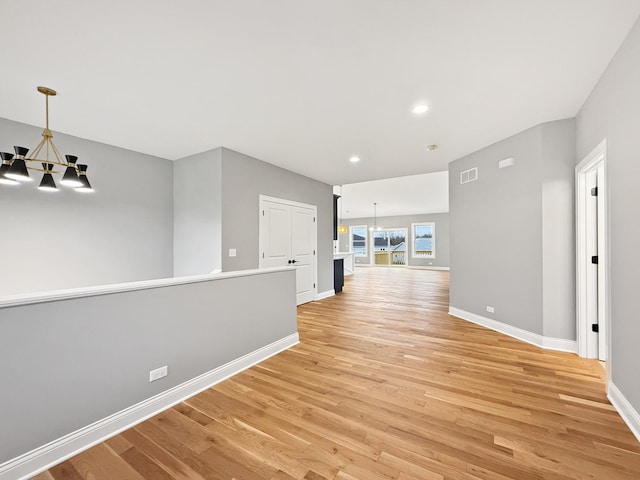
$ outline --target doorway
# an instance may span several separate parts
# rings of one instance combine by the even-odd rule
[[[407,256],[407,229],[397,228],[389,228],[387,229],[376,229],[371,232],[372,263],[376,266],[406,266]]]
[[[607,224],[606,155],[606,141],[602,141],[576,168],[576,305],[578,352],[581,357],[596,358],[606,362],[610,354],[609,349],[608,273]]]
[[[317,225],[316,221],[317,213],[316,206],[260,195],[259,200],[259,268],[280,267],[289,267],[296,270],[296,297],[297,305],[309,302],[315,299],[317,291]]]

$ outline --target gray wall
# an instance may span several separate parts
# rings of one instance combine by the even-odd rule
[[[258,268],[259,244],[259,195],[261,194],[317,206],[318,258],[318,292],[333,290],[333,236],[332,232],[333,210],[333,191],[331,186],[272,165],[232,150],[222,148],[222,267],[224,271]],[[228,251],[231,247],[237,250],[237,257],[228,257]]]
[[[544,231],[563,219],[572,208],[573,200],[564,187],[555,192],[553,183],[573,184],[573,171],[566,166],[574,160],[573,120],[563,120],[534,127],[449,164],[451,275],[450,301],[451,306],[541,335],[551,333],[558,338],[575,339],[574,279],[566,276],[567,260],[557,268],[569,284],[561,289],[562,294],[554,295],[543,285],[543,271],[553,274],[554,268],[550,264],[554,258],[574,258],[574,244],[565,240],[573,225],[572,217],[559,234]],[[460,172],[478,166],[478,180],[464,185],[459,184]],[[515,166],[499,170],[497,162],[508,157],[515,157]],[[546,206],[553,204],[561,213],[551,215],[543,210],[543,197]],[[546,293],[553,307],[543,311],[543,297]],[[494,315],[486,311],[487,305],[495,307]]]
[[[201,274],[222,268],[221,253],[222,228],[221,223],[221,149],[215,149],[178,160],[173,163],[174,232],[174,276],[181,276]]]
[[[595,148],[603,139],[607,139],[607,173],[610,262],[611,338],[610,369],[612,380],[636,411],[640,411],[640,382],[638,378],[640,326],[638,319],[638,277],[640,270],[640,224],[637,219],[640,208],[640,189],[637,182],[640,177],[640,133],[640,21],[638,21],[613,59],[577,116],[577,162],[581,160]]]
[[[431,259],[427,259],[411,258],[411,242],[409,239],[407,262],[408,266],[442,267],[449,267],[449,213],[377,217],[377,225],[383,228],[406,228],[409,236],[411,235],[411,223],[435,222],[436,241],[435,245],[436,257]],[[343,219],[341,223],[348,226],[359,225],[373,226],[375,220],[371,217],[369,218]],[[349,240],[349,234],[339,234],[339,251],[346,252],[350,250]],[[355,257],[356,264],[363,264],[367,265],[371,264],[369,252],[366,257]],[[370,249],[370,243],[367,248]]]
[[[576,339],[576,321],[568,321],[575,319],[575,221],[575,179],[575,119],[542,125],[542,242],[543,290],[543,335],[547,337],[569,339]]]
[[[76,154],[89,165],[88,174],[97,193],[84,195],[62,188],[59,193],[38,192],[36,182],[18,187],[0,185],[0,204],[4,225],[0,233],[0,244],[14,253],[4,257],[0,278],[0,296],[41,291],[206,273],[218,268],[228,271],[258,267],[258,195],[263,194],[318,206],[318,292],[331,290],[333,285],[332,260],[332,190],[330,186],[228,149],[219,148],[173,162],[103,144],[57,133],[54,140],[62,152]],[[0,150],[12,151],[13,144],[31,146],[39,140],[42,129],[0,118]],[[238,257],[228,257],[228,248],[236,248]]]
[[[36,189],[41,177],[39,172],[32,173],[34,181],[18,187],[0,185],[0,210],[2,218],[0,241],[3,251],[0,273],[0,296],[12,294],[168,277],[173,275],[172,165],[170,161],[83,139],[56,133],[54,140],[62,154],[78,154],[80,163],[87,163],[89,177],[96,192],[92,194],[80,194],[59,185],[60,191],[54,193],[42,192]],[[41,138],[42,129],[0,118],[0,150],[13,152],[13,144],[33,148]]]
[[[2,428],[0,447],[0,464],[22,454],[133,405],[296,332],[295,277],[293,271],[285,271],[81,298],[0,309],[0,373],[3,394],[0,399],[0,424]],[[149,371],[168,364],[168,377],[149,383]],[[251,292],[252,302],[246,302],[247,292]]]

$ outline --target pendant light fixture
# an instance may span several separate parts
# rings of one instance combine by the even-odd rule
[[[75,191],[85,193],[90,193],[94,192],[93,188],[92,188],[87,176],[86,171],[88,166],[84,164],[78,164],[77,166],[78,172],[78,176],[79,180],[82,185],[79,187],[75,188]]]
[[[45,173],[44,174],[38,189],[44,191],[58,191],[55,182],[51,173],[54,165],[50,163],[42,163],[43,168]]]
[[[57,94],[56,90],[40,86],[36,89],[46,97],[46,126],[42,133],[42,139],[31,155],[28,156],[29,149],[21,146],[14,146],[15,155],[5,152],[0,152],[0,158],[3,162],[0,166],[0,184],[7,185],[16,185],[33,181],[28,171],[44,172],[38,189],[42,191],[58,191],[53,175],[61,172],[53,170],[57,166],[64,167],[64,173],[59,183],[65,186],[73,188],[80,192],[94,192],[86,175],[87,165],[76,165],[77,157],[73,155],[65,155],[65,159],[63,159],[53,141],[53,135],[49,127],[49,97]],[[42,165],[42,169],[37,166],[30,166],[31,163]],[[45,159],[37,159],[40,154],[44,154]],[[51,152],[53,158],[49,157]]]
[[[377,227],[377,203],[375,202],[373,203],[374,209],[374,225],[369,228],[370,231],[378,230],[382,230],[381,229],[378,225]]]
[[[340,234],[344,234],[348,233],[348,227],[340,222],[340,220],[339,219],[339,224],[337,228],[337,233]],[[344,199],[342,189],[342,184],[340,187],[340,216],[342,220],[343,218],[342,210],[342,206]]]
[[[0,159],[2,160],[2,164],[0,166],[0,184],[9,185],[19,185],[18,181],[5,177],[5,175],[9,170],[11,166],[13,159],[13,154],[5,152],[0,152]]]

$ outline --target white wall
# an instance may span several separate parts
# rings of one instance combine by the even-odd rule
[[[55,133],[54,140],[62,154],[78,154],[80,163],[88,163],[88,175],[96,193],[80,194],[60,186],[60,191],[55,193],[40,192],[37,187],[42,174],[34,172],[34,182],[16,187],[0,185],[0,244],[3,250],[0,272],[0,296],[11,294],[169,277],[173,275],[173,233],[172,166],[170,161],[75,137]],[[0,118],[0,150],[12,152],[14,144],[33,148],[41,138],[42,129]]]

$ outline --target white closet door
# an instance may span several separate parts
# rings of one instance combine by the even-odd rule
[[[298,305],[314,300],[317,291],[316,282],[316,270],[317,266],[316,255],[317,241],[316,218],[316,207],[277,199],[260,198],[260,255],[259,264],[261,268],[288,266],[296,270],[296,296]]]
[[[296,280],[297,303],[302,304],[313,300],[315,296],[314,291],[315,271],[315,215],[313,209],[293,206],[291,211],[292,215],[291,243],[292,247],[292,261],[297,271]]]
[[[263,268],[286,266],[288,261],[292,258],[291,243],[291,208],[287,205],[277,203],[268,201],[264,201],[262,207],[262,212],[260,226],[260,233],[262,241],[262,250],[260,262],[260,267]]]

